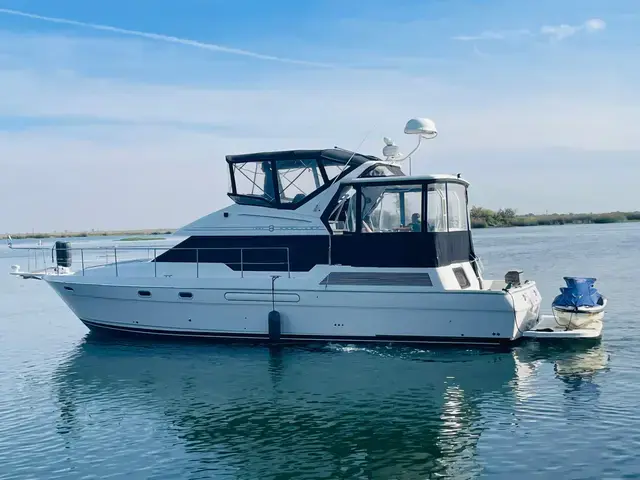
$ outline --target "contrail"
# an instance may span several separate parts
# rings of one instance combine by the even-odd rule
[[[97,30],[106,31],[125,35],[134,36],[165,42],[190,46],[207,50],[235,55],[239,55],[258,59],[293,64],[326,68],[334,68],[334,66],[327,64],[292,59],[275,56],[213,44],[196,41],[188,39],[165,35],[125,29],[112,26],[84,22],[61,18],[44,16],[11,9],[0,8],[0,13],[11,15],[24,17],[53,23],[70,25]]]

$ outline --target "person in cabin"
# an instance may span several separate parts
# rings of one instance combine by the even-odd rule
[[[421,230],[421,225],[420,214],[418,213],[414,213],[411,217],[411,222],[409,225],[411,231],[414,232],[420,232]]]

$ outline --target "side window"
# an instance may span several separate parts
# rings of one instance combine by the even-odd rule
[[[322,157],[321,162],[330,183],[332,181],[342,173],[345,167],[345,164],[335,162]]]
[[[356,204],[355,189],[351,186],[343,188],[336,205],[333,209],[329,217],[329,224],[335,235],[345,232],[356,232]]]
[[[427,231],[432,232],[447,232],[447,220],[446,191],[445,184],[436,183],[427,185]]]
[[[237,163],[233,164],[233,171],[236,187],[236,194],[240,195],[261,197],[270,202],[274,200],[274,195],[273,178],[271,170],[271,163],[267,161],[261,162]]]
[[[375,167],[371,168],[365,173],[360,177],[378,177],[399,176],[403,176],[402,170],[398,167],[394,165],[376,165]]]
[[[418,185],[407,185],[377,186],[371,185],[361,187],[361,201],[362,209],[361,216],[362,220],[361,233],[410,232],[420,232],[422,227],[421,211],[422,197],[422,187]]]
[[[464,231],[468,230],[468,223],[466,199],[466,189],[463,185],[455,183],[447,183],[447,205],[448,231]]]
[[[324,183],[317,165],[316,160],[312,159],[308,160],[298,159],[297,160],[277,161],[277,169],[279,188],[279,194],[281,203],[299,203],[308,195],[317,189]]]

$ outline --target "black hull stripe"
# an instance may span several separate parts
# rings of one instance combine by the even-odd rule
[[[285,334],[281,336],[280,342],[284,343],[299,342],[337,342],[360,343],[407,343],[456,344],[496,345],[514,344],[514,341],[507,338],[449,337],[429,336],[397,335],[356,336],[322,335],[309,335]],[[217,332],[164,330],[132,327],[107,325],[80,319],[92,331],[107,333],[115,333],[137,335],[191,338],[203,338],[231,341],[269,342],[269,334],[256,334]]]

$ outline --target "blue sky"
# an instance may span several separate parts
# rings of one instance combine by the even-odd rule
[[[361,150],[379,155],[385,134],[408,150],[413,142],[401,134],[406,119],[415,116],[433,117],[441,133],[414,158],[414,172],[462,172],[472,184],[471,201],[491,208],[514,207],[523,212],[639,209],[640,137],[635,133],[640,115],[640,7],[636,0],[499,0],[293,1],[205,0],[159,1],[0,0],[0,230],[13,232],[37,230],[177,227],[226,204],[227,183],[224,154],[261,150],[341,146],[354,149],[366,137]]]

